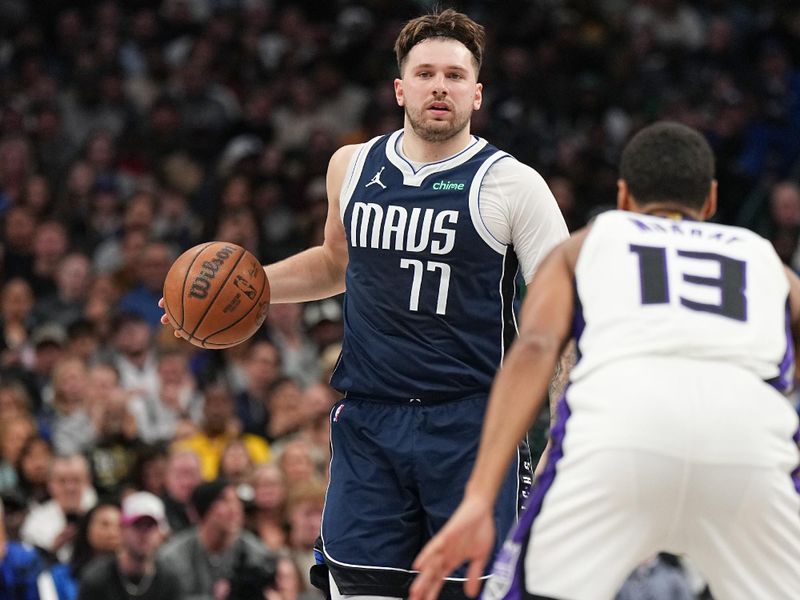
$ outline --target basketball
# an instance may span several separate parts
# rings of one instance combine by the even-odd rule
[[[180,336],[196,346],[211,349],[220,349],[237,345],[252,336],[263,323],[269,308],[270,292],[269,283],[259,260],[247,250],[233,243],[214,241],[198,245],[184,252],[172,265],[165,279],[163,291],[165,312],[171,324]]]

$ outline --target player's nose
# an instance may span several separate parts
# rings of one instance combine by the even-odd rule
[[[447,81],[444,75],[441,73],[436,75],[432,78],[433,94],[436,95],[443,96],[447,94]]]

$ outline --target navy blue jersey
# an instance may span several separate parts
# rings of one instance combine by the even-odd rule
[[[349,249],[344,306],[344,338],[342,354],[332,378],[332,385],[350,396],[386,400],[443,400],[487,392],[507,347],[516,335],[515,279],[518,263],[512,247],[504,245],[501,253],[486,241],[490,235],[479,215],[481,182],[492,163],[511,157],[476,136],[464,151],[450,158],[415,169],[398,151],[402,130],[376,138],[361,147],[354,158],[341,194],[341,212]]]

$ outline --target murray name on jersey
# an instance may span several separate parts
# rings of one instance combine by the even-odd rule
[[[694,221],[662,220],[662,222],[655,220],[646,220],[631,215],[628,220],[637,227],[639,231],[650,233],[669,233],[681,236],[698,238],[709,240],[717,241],[723,244],[729,244],[735,242],[742,240],[735,232],[727,231],[721,228],[712,227],[715,225],[705,222],[700,226],[699,222]]]

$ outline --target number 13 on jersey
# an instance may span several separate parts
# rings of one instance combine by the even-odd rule
[[[631,244],[629,250],[638,256],[641,288],[641,301],[642,305],[665,304],[670,303],[670,281],[679,275],[683,282],[700,286],[718,289],[719,303],[709,303],[701,302],[679,295],[677,299],[681,305],[693,311],[708,312],[739,321],[747,321],[746,272],[746,262],[716,253],[677,250],[676,254],[681,260],[684,269],[675,271],[671,263],[676,259],[668,260],[666,248]],[[702,276],[692,273],[692,265],[699,267],[702,262],[718,264],[719,277]]]

